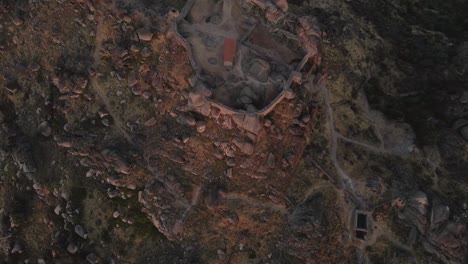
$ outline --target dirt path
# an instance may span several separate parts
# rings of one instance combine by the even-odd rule
[[[303,197],[299,202],[298,204],[300,204],[304,202],[311,196],[320,190],[328,187],[332,187],[333,185],[328,182],[326,182],[321,184],[315,185],[313,185],[308,188]]]
[[[367,143],[361,142],[351,139],[348,138],[337,132],[336,131],[336,136],[340,139],[349,143],[351,143],[357,145],[358,145],[371,151],[383,154],[391,154],[391,153],[384,149],[383,146],[377,147],[371,145]]]
[[[324,101],[326,107],[330,133],[330,156],[340,178],[343,190],[353,196],[353,201],[357,208],[366,210],[367,208],[366,203],[361,199],[359,197],[356,190],[354,189],[352,179],[344,172],[339,163],[337,157],[338,139],[360,146],[374,152],[384,154],[398,155],[398,154],[389,152],[385,149],[383,140],[381,140],[380,146],[376,147],[369,144],[357,141],[347,138],[340,134],[335,129],[333,110],[329,97],[329,92],[322,82],[321,84],[320,91],[322,92]],[[365,243],[361,244],[359,248],[361,251],[367,246],[375,244],[379,237],[384,237],[394,245],[408,252],[414,256],[415,254],[412,248],[398,240],[387,227],[377,223],[372,224],[376,227],[373,228],[370,236]],[[360,254],[362,258],[363,263],[367,263],[365,254]],[[382,139],[379,130],[379,139]],[[352,212],[355,208],[350,208]],[[350,234],[352,238],[355,235]],[[349,230],[353,232],[353,229]],[[321,186],[316,187],[320,188]]]
[[[344,136],[336,131],[336,135],[339,139],[352,144],[358,145],[370,151],[381,154],[385,155],[400,156],[400,157],[404,156],[403,154],[396,151],[391,151],[384,148],[384,144],[382,140],[381,142],[382,142],[379,147],[373,146],[367,143],[362,142],[351,139]]]
[[[120,119],[118,115],[112,107],[110,102],[105,92],[102,88],[99,83],[98,76],[91,78],[91,86],[96,94],[97,94],[102,103],[105,105],[107,110],[114,120],[114,124],[117,128],[120,133],[126,138],[129,143],[133,144],[132,138],[125,128],[124,123]],[[93,54],[94,64],[94,68],[98,70],[101,59],[100,52],[102,48],[102,44],[104,39],[103,17],[98,11],[97,13],[96,21],[97,19],[96,34],[95,49]]]
[[[362,208],[366,208],[364,201],[358,197],[352,181],[350,177],[344,172],[339,163],[337,157],[338,140],[338,136],[335,127],[335,122],[334,117],[333,110],[331,106],[329,96],[329,92],[326,88],[322,82],[319,83],[320,89],[318,90],[322,91],[324,101],[327,111],[327,115],[329,127],[330,139],[330,157],[335,167],[339,177],[339,185],[346,191],[350,194],[353,200],[357,207]]]

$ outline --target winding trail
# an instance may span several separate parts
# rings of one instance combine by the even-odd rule
[[[336,133],[336,137],[346,142],[360,146],[370,151],[381,154],[385,155],[389,155],[401,157],[404,157],[404,154],[398,152],[385,149],[383,141],[380,142],[382,142],[379,147],[373,146],[367,143],[358,141],[348,138],[337,132]]]
[[[351,139],[348,138],[337,132],[336,133],[337,138],[338,138],[349,143],[355,144],[374,152],[384,154],[393,154],[383,148],[383,146],[379,147],[376,147],[371,145],[367,143],[361,142]]]
[[[320,89],[318,90],[322,91],[323,97],[327,111],[328,123],[329,123],[330,143],[330,157],[335,167],[339,177],[339,185],[350,195],[357,207],[365,209],[366,205],[365,202],[357,195],[351,178],[344,172],[339,163],[337,157],[338,140],[338,136],[335,127],[335,123],[334,116],[329,97],[329,92],[326,88],[323,82],[319,82]]]

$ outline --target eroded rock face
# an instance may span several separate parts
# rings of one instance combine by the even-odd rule
[[[109,149],[105,149],[101,154],[102,154],[104,165],[109,168],[111,168],[116,172],[122,174],[127,175],[130,173],[131,169],[131,165],[122,157],[116,153],[116,152]]]
[[[445,224],[435,229],[431,230],[427,233],[427,237],[428,243],[423,243],[423,244],[427,250],[436,254],[443,258],[444,255],[448,256],[452,259],[451,263],[462,263],[463,260],[466,254],[467,246],[467,240],[468,236],[466,228],[463,224],[455,223],[451,221],[447,221]]]
[[[421,233],[425,233],[428,226],[429,202],[426,194],[422,192],[414,192],[407,200],[406,205],[403,210],[399,212],[399,217],[408,221],[417,227]]]
[[[188,202],[183,198],[183,194],[178,183],[171,181],[169,181],[165,184],[159,181],[154,181],[146,186],[139,200],[143,207],[142,211],[149,217],[155,227],[169,239],[172,240],[179,238],[183,231],[183,224],[186,210],[189,206]]]

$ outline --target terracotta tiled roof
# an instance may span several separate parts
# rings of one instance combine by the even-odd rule
[[[237,39],[227,38],[224,40],[224,65],[227,66],[231,66],[233,65],[237,49]]]

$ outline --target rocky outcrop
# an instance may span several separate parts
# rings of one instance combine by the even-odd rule
[[[183,222],[185,217],[185,213],[189,205],[183,198],[181,189],[179,184],[174,181],[168,180],[165,184],[157,180],[147,185],[139,198],[139,202],[143,205],[142,211],[146,214],[156,228],[170,240],[175,240],[179,238],[183,231]]]
[[[399,217],[408,221],[415,226],[416,226],[421,233],[425,233],[428,226],[429,202],[426,194],[420,191],[414,193],[410,196],[409,196],[407,200],[406,205],[399,213]]]
[[[425,193],[419,191],[412,194],[406,199],[406,203],[400,202],[396,204],[402,209],[398,209],[398,216],[407,221],[416,227],[422,235],[423,239],[422,243],[427,250],[443,259],[449,263],[461,263],[465,257],[468,247],[468,233],[464,225],[449,220],[450,212],[449,207],[434,199],[431,206],[428,198]]]
[[[101,152],[103,159],[103,163],[107,168],[111,169],[120,174],[128,175],[130,172],[132,167],[131,166],[128,162],[114,151],[113,151],[109,149],[105,149],[105,150]]]
[[[232,118],[236,125],[246,130],[255,134],[259,134],[258,133],[262,127],[262,124],[260,116],[255,114],[251,114],[245,113],[247,114],[233,114]]]
[[[259,0],[246,0],[247,3],[252,4],[258,7],[263,11],[265,12],[265,17],[270,23],[274,23],[275,24],[279,22],[285,15],[285,14],[288,10],[288,4],[286,0],[271,0],[273,1],[265,0],[267,1]]]
[[[299,25],[296,30],[296,34],[301,40],[301,46],[306,50],[309,55],[315,56],[318,52],[319,47],[321,39],[321,31],[317,25],[317,23],[313,23],[312,18],[308,16],[298,18]]]
[[[253,144],[245,141],[242,141],[236,138],[236,139],[233,140],[233,144],[243,153],[247,155],[252,155],[254,152],[254,148]]]
[[[427,242],[423,243],[424,247],[429,251],[435,254],[444,259],[449,256],[448,262],[453,263],[461,263],[463,260],[466,253],[467,247],[467,233],[466,229],[464,225],[459,223],[455,223],[451,221],[447,221],[445,224],[435,229],[431,230],[426,234]]]

